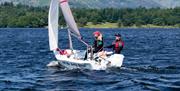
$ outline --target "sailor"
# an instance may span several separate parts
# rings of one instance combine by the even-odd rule
[[[73,54],[71,50],[62,50],[58,48],[55,50],[61,55],[63,55],[69,57]]]
[[[92,52],[97,53],[103,51],[103,47],[104,43],[103,42],[103,38],[102,34],[98,31],[94,32],[93,34],[95,38],[93,45],[94,51]]]
[[[92,50],[93,54],[96,53],[94,54],[98,53],[96,54],[101,55],[103,52],[103,46],[104,42],[103,44],[103,38],[102,34],[98,31],[97,31],[93,33],[95,39],[93,43],[92,49],[90,47],[88,50],[85,55],[84,61],[85,60],[87,59],[87,53],[90,53],[91,51]]]
[[[115,34],[115,38],[116,38],[114,42],[113,41],[112,45],[110,45],[104,48],[113,48],[114,53],[116,54],[120,54],[124,46],[124,42],[122,41],[121,36],[120,34]]]

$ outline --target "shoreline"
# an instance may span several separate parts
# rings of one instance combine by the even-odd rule
[[[168,26],[159,26],[151,24],[144,25],[138,26],[135,25],[131,26],[124,26],[118,27],[118,23],[110,23],[106,22],[108,23],[104,23],[93,25],[95,24],[89,23],[83,27],[86,28],[136,28],[134,29],[139,28],[166,28],[164,29],[169,28],[180,28],[180,25]]]
[[[78,28],[81,29],[180,29],[180,28],[135,28],[131,27],[127,28],[128,27],[124,28],[91,28],[83,27]],[[22,29],[42,29],[49,30],[46,28],[0,28],[0,30],[10,29],[8,30],[15,29],[13,30]],[[61,30],[60,27],[59,30]]]
[[[157,28],[164,29],[179,29],[180,27],[180,26],[176,25],[172,26],[159,26],[150,24],[138,26],[135,25],[131,26],[124,26],[118,27],[118,23],[110,23],[106,22],[108,23],[95,24],[89,23],[86,25],[78,28],[93,28],[91,29],[95,28],[98,29],[96,28],[103,29],[131,29],[129,28],[134,29],[139,29],[143,28],[148,29],[152,28],[159,29]],[[48,29],[48,27],[46,26],[42,27],[29,27],[31,28],[23,27],[3,27],[1,28],[0,26],[0,29]],[[59,26],[59,29],[67,29],[67,27]]]
[[[118,28],[110,27],[109,28],[105,27],[79,27],[79,29],[180,29],[180,27],[122,27]],[[13,28],[0,28],[1,29],[49,29],[45,27],[33,28],[25,28],[27,27],[21,28],[22,27],[18,28],[17,27],[15,28],[11,27]],[[63,28],[61,29],[66,29],[67,28]],[[62,28],[58,28],[60,29]]]

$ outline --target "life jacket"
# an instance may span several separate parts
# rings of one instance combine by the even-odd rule
[[[60,55],[67,55],[68,54],[66,50],[61,50],[58,48],[55,50],[58,51]]]
[[[116,41],[118,42],[115,42],[115,48],[119,48],[124,47],[124,42],[120,41]]]
[[[68,54],[66,50],[61,50],[59,53],[62,55],[67,55]]]

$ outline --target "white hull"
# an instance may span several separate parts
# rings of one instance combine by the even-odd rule
[[[67,0],[51,0],[51,2],[49,12],[48,22],[49,38],[49,42],[50,50],[53,51],[58,61],[58,63],[56,62],[49,63],[48,66],[59,65],[71,69],[76,69],[81,68],[85,69],[102,70],[107,68],[108,67],[121,67],[123,62],[124,56],[120,54],[114,54],[110,56],[107,56],[103,54],[103,57],[92,57],[95,58],[91,60],[89,59],[93,56],[89,57],[89,54],[87,60],[83,60],[85,56],[85,51],[83,52],[79,51],[75,50],[74,49],[72,53],[67,53],[71,55],[59,55],[64,53],[59,53],[58,50],[56,51],[59,47],[58,46],[58,29],[59,7],[60,5],[65,20],[68,27],[68,31],[70,44],[70,49],[73,49],[72,45],[72,41],[71,36],[73,36],[83,43],[88,47],[90,46],[85,42],[83,40],[73,16],[68,3]],[[100,55],[99,53],[98,55]],[[83,56],[82,54],[83,53]]]
[[[79,59],[75,59],[74,56],[72,56],[68,58],[67,56],[63,55],[62,55],[55,53],[56,58],[58,61],[59,66],[64,67],[70,69],[83,69],[98,70],[104,70],[109,67],[121,67],[123,62],[124,56],[121,54],[114,54],[110,56],[103,60],[101,58],[101,61],[91,60],[90,59],[86,60]]]

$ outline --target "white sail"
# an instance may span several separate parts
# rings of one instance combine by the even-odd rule
[[[68,26],[68,27],[72,34],[79,38],[81,38],[81,36],[78,28],[73,16],[71,11],[67,0],[60,0],[60,4],[62,11],[63,14],[66,22]]]
[[[49,12],[48,23],[49,37],[49,42],[50,50],[56,50],[54,49],[58,48],[58,26],[59,12],[59,0],[51,0],[51,2]]]

